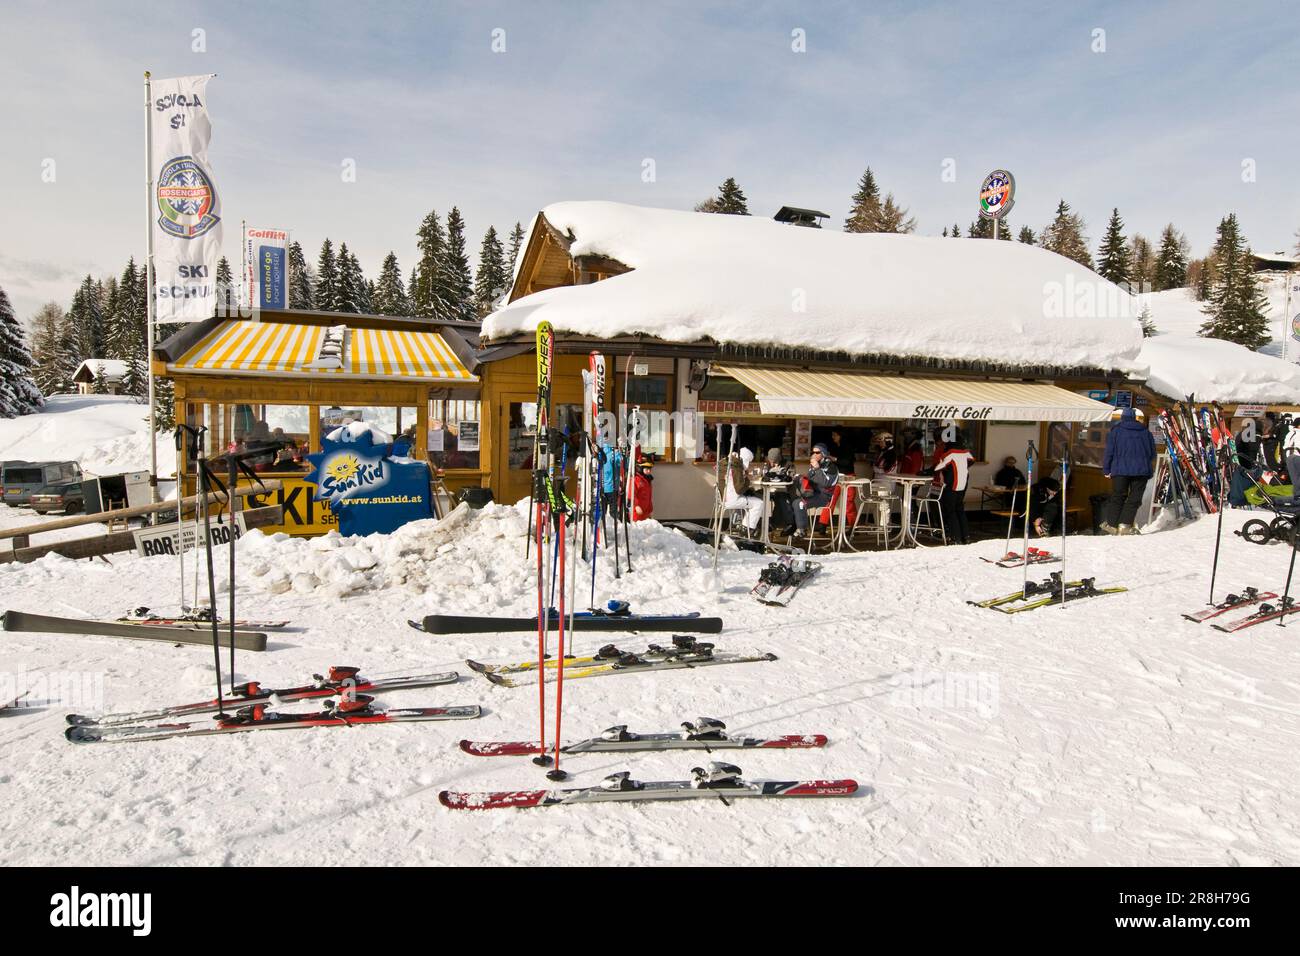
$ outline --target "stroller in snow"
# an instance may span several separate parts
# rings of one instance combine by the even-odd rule
[[[1292,487],[1288,485],[1265,487],[1252,477],[1255,487],[1246,491],[1247,501],[1254,506],[1267,508],[1276,516],[1270,520],[1250,519],[1236,533],[1249,542],[1262,545],[1274,541],[1289,541],[1295,546],[1297,522],[1300,518],[1300,504],[1291,503]]]

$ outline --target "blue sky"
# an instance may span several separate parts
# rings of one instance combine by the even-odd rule
[[[824,209],[839,224],[865,165],[911,210],[923,235],[975,217],[980,178],[1002,165],[1018,177],[1012,224],[1041,228],[1063,196],[1086,218],[1094,249],[1113,205],[1133,230],[1153,238],[1171,220],[1188,233],[1196,254],[1204,253],[1220,216],[1235,210],[1257,251],[1291,248],[1300,222],[1300,89],[1292,73],[1300,57],[1294,12],[1281,3],[1050,4],[501,2],[497,3],[12,3],[0,18],[0,281],[24,318],[50,298],[66,306],[79,275],[115,271],[144,245],[142,71],[164,76],[211,72],[212,160],[225,205],[227,254],[237,261],[239,221],[291,230],[313,259],[323,237],[347,241],[372,277],[389,248],[409,272],[416,228],[426,211],[460,205],[474,253],[488,224],[503,231],[553,200],[594,198],[687,209],[734,174],[759,216],[791,203]],[[341,181],[343,160],[356,160],[357,182]],[[791,50],[793,30],[806,32],[806,53]],[[191,50],[194,29],[205,30],[206,53]],[[56,161],[56,182],[40,181],[46,159]],[[505,53],[491,50],[495,29],[505,30]],[[655,182],[642,181],[643,160],[655,161]],[[1255,182],[1242,182],[1242,162],[1254,161]],[[955,160],[956,182],[941,179],[946,159]],[[1093,52],[1095,30],[1105,30],[1105,52]]]

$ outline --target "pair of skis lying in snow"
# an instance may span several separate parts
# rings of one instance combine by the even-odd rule
[[[1201,623],[1232,611],[1250,607],[1257,607],[1250,614],[1230,622],[1212,625],[1216,630],[1232,633],[1264,622],[1278,620],[1300,610],[1295,598],[1285,597],[1276,604],[1267,603],[1280,597],[1277,593],[1270,591],[1261,592],[1254,587],[1247,587],[1239,594],[1229,594],[1225,600],[1201,611],[1182,614],[1184,618],[1197,623]]]
[[[1027,565],[1042,564],[1060,562],[1060,558],[1049,551],[1032,547],[1027,548],[1028,557],[1027,561],[1020,553],[1013,551],[1007,552],[1003,557],[996,559],[981,556],[981,560],[987,563],[992,563],[1004,568],[1010,568],[1023,567]]]
[[[1071,602],[1104,595],[1125,592],[1127,588],[1121,586],[1098,588],[1093,577],[1065,582],[1060,572],[1052,574],[1048,580],[1041,582],[1029,582],[1023,589],[1001,596],[967,603],[978,607],[987,608],[1010,614]]]
[[[689,635],[673,635],[671,647],[651,643],[644,652],[624,652],[611,644],[600,648],[593,656],[565,656],[565,680],[620,674],[628,674],[776,660],[776,655],[768,653],[750,655],[729,653],[715,653],[713,644],[699,641]],[[505,664],[486,664],[473,660],[466,660],[470,668],[498,686],[513,687],[537,684],[538,666],[536,660]],[[558,660],[548,660],[541,680],[549,680]],[[513,675],[523,675],[531,679],[523,680]]]
[[[718,797],[726,804],[730,798],[816,796],[846,796],[857,792],[858,784],[852,779],[791,781],[743,780],[738,766],[714,761],[707,768],[695,767],[690,780],[641,782],[633,780],[628,770],[608,776],[598,786],[581,788],[478,792],[441,791],[438,800],[449,809],[486,809],[519,808],[587,803],[697,799]],[[681,732],[641,734],[629,732],[624,724],[610,728],[597,737],[562,745],[562,754],[677,750],[688,749],[711,751],[729,749],[807,749],[824,747],[828,739],[823,735],[787,735],[761,738],[728,734],[722,721],[699,717],[695,723],[683,723]],[[527,756],[541,752],[537,742],[481,742],[461,740],[460,748],[475,756]]]
[[[91,717],[73,714],[67,716],[66,738],[75,743],[136,741],[278,729],[355,726],[373,724],[475,718],[482,712],[477,705],[379,710],[374,707],[371,694],[455,683],[460,676],[453,672],[371,679],[359,676],[359,667],[332,667],[327,675],[316,675],[312,684],[276,689],[265,688],[253,681],[236,687],[230,696],[223,696],[222,705],[235,709],[233,713],[218,713],[218,701],[209,700],[150,710]],[[320,711],[291,713],[267,709],[271,704],[303,700],[324,700],[326,706]],[[184,718],[213,713],[211,721],[176,721]]]

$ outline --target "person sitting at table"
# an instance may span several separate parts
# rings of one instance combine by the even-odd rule
[[[873,465],[873,475],[882,476],[898,474],[900,467],[900,457],[892,433],[885,430],[877,433],[873,443],[875,454]]]
[[[826,445],[817,443],[813,448],[809,461],[809,469],[799,481],[799,497],[794,503],[794,515],[797,535],[802,536],[807,535],[809,528],[808,510],[823,507],[830,504],[834,488],[838,480],[839,473]]]
[[[765,456],[763,480],[766,483],[784,482],[787,490],[775,490],[770,491],[771,511],[770,525],[779,534],[788,536],[793,530],[795,526],[794,512],[791,493],[788,488],[794,477],[791,468],[785,463],[779,448],[770,448]]]
[[[996,473],[994,477],[994,485],[1001,488],[1011,489],[1025,486],[1026,476],[1016,467],[1018,459],[1014,456],[1008,456],[1004,459],[1003,466]]]
[[[763,516],[764,506],[762,498],[752,494],[747,474],[754,457],[753,452],[747,448],[741,448],[738,454],[730,455],[726,471],[726,483],[724,499],[724,510],[744,510],[746,530],[752,535],[758,528]]]
[[[1054,535],[1059,533],[1062,514],[1060,495],[1061,486],[1058,480],[1047,475],[1036,482],[1030,490],[1029,511],[1031,525],[1035,533],[1041,537]]]
[[[910,427],[903,432],[903,441],[904,451],[899,460],[898,474],[905,475],[919,475],[925,467],[925,457],[920,431]]]

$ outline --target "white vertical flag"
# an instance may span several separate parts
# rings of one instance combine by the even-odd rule
[[[153,244],[157,322],[199,321],[212,317],[216,301],[215,274],[222,242],[221,206],[207,154],[211,128],[207,107],[206,84],[211,74],[153,81],[148,115],[152,139],[151,172],[153,180]]]

